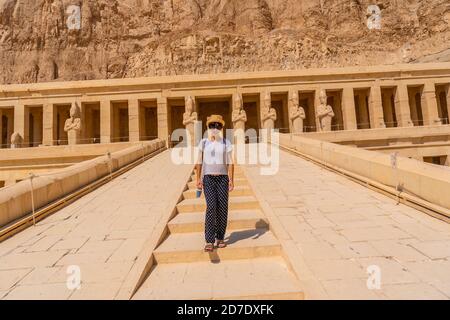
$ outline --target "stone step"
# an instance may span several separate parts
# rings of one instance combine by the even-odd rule
[[[249,186],[248,181],[245,179],[239,178],[235,178],[234,183],[235,186]],[[189,182],[188,183],[188,188],[191,189],[196,189],[196,183],[195,179]]]
[[[204,252],[205,239],[204,238],[204,232],[186,233],[175,233],[168,236],[153,253],[157,264],[170,263],[180,263],[206,261],[212,261],[216,262],[226,260],[249,259],[260,257],[277,256],[281,255],[281,246],[270,230],[266,228],[255,229],[229,230],[226,235],[225,239],[228,245],[226,248],[216,249],[212,252]]]
[[[259,204],[257,200],[254,196],[237,196],[235,197],[230,197],[229,200],[228,210],[251,209],[259,209]],[[177,207],[178,213],[192,212],[205,211],[206,209],[206,202],[204,198],[195,198],[193,199],[185,199],[178,203],[176,207]]]
[[[289,270],[281,257],[227,261],[219,263],[201,262],[157,265],[132,299],[146,300],[223,299],[286,299],[297,300],[305,298],[297,279]]]
[[[260,210],[237,210],[235,211],[229,211],[227,230],[247,229],[262,228],[268,228],[268,222]],[[183,214],[179,214],[172,219],[168,224],[168,227],[171,233],[179,233],[200,232],[204,231],[205,212],[193,212],[195,213]]]
[[[253,195],[253,192],[251,188],[247,186],[236,186],[233,191],[229,194],[231,196],[229,197],[242,196],[249,196]],[[189,189],[183,193],[184,198],[187,199],[192,199],[196,198],[196,189]],[[204,198],[204,193],[203,191],[201,197]]]

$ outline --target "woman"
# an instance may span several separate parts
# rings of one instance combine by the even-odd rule
[[[205,238],[206,244],[204,250],[211,253],[214,249],[214,244],[217,239],[217,248],[225,248],[226,244],[224,241],[227,225],[228,213],[228,202],[229,194],[234,188],[234,169],[231,142],[224,138],[223,131],[225,123],[221,115],[213,115],[207,118],[208,138],[200,140],[199,149],[199,162],[196,166],[196,176],[197,188],[200,190],[204,189],[207,207],[205,218]]]

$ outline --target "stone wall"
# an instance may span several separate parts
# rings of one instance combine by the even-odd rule
[[[317,132],[304,133],[304,138],[314,139],[346,145],[349,145],[361,147],[376,147],[400,144],[420,144],[428,142],[450,142],[450,128],[447,126],[438,125],[440,126],[432,126],[393,128],[384,128],[360,130],[346,130],[315,133]]]
[[[126,143],[102,144],[87,144],[72,146],[42,146],[35,148],[0,149],[0,186],[9,186],[21,180],[28,178],[30,173],[38,174],[52,171],[67,167],[80,162],[92,159],[110,152],[112,153],[136,145],[136,143],[124,142]]]

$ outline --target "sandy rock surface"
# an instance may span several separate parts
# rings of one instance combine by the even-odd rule
[[[24,83],[63,80],[101,79],[144,76],[273,70],[287,70],[307,68],[443,61],[450,61],[450,2],[446,0],[198,0],[0,0],[0,83]]]

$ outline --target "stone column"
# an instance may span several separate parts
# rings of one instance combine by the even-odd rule
[[[436,90],[434,82],[428,80],[424,85],[421,102],[422,110],[424,121],[424,125],[441,125],[442,123],[440,118],[438,114],[438,109],[436,97]]]
[[[413,123],[411,119],[407,86],[400,82],[396,89],[395,100],[395,107],[398,125],[398,127],[412,127]]]
[[[371,128],[386,128],[383,112],[381,89],[381,87],[377,84],[373,85],[370,90],[369,105],[369,112],[370,118]]]
[[[424,124],[420,122],[421,120],[419,116],[419,109],[417,106],[416,95],[418,91],[416,93],[416,88],[412,88],[411,90],[408,90],[408,98],[410,109],[410,116],[414,126],[420,126]],[[420,111],[422,111],[422,108],[420,108]]]
[[[168,104],[167,97],[159,97],[157,100],[157,112],[158,134],[158,138],[165,141],[167,140],[169,136],[168,111]]]
[[[263,112],[264,108],[265,100],[266,91],[261,91],[260,94],[259,111],[260,127],[261,129],[264,128],[264,124],[262,120],[263,118]],[[269,91],[270,97],[271,95]]]
[[[357,129],[356,118],[356,114],[353,88],[349,87],[347,87],[343,89],[343,100],[342,107],[344,126],[344,130],[355,130]],[[318,98],[316,98],[316,106],[318,102]],[[316,93],[316,97],[318,95],[317,91]]]
[[[112,110],[111,101],[109,100],[101,100],[100,103],[100,129],[101,143],[111,143],[112,129]]]
[[[140,141],[140,127],[139,100],[137,99],[131,99],[128,101],[128,105],[129,127],[129,141],[131,142],[135,142]]]
[[[43,103],[43,140],[42,144],[46,146],[50,146],[54,145],[54,139],[55,141],[54,132],[54,107],[52,103]]]
[[[292,99],[294,95],[294,91],[299,91],[296,89],[292,90],[289,90],[288,93],[288,98],[287,105],[288,111],[287,115],[288,123],[288,128],[290,133],[293,133],[294,131],[293,125],[291,120],[290,119],[290,112],[291,108],[293,105]],[[298,93],[297,96],[298,97]],[[300,99],[296,99],[298,100]]]
[[[26,127],[26,123],[29,121],[26,121],[25,116],[25,106],[23,103],[19,102],[14,106],[14,130],[12,131],[19,133],[23,140],[24,145],[26,143],[26,139],[25,134],[27,128]],[[8,137],[9,140],[12,137]]]
[[[320,124],[318,119],[316,115],[316,112],[317,108],[320,104],[320,97],[319,99],[321,89],[319,88],[318,87],[315,91],[314,96],[314,105],[313,107],[314,115],[316,130],[314,131],[319,132],[320,132]]]

